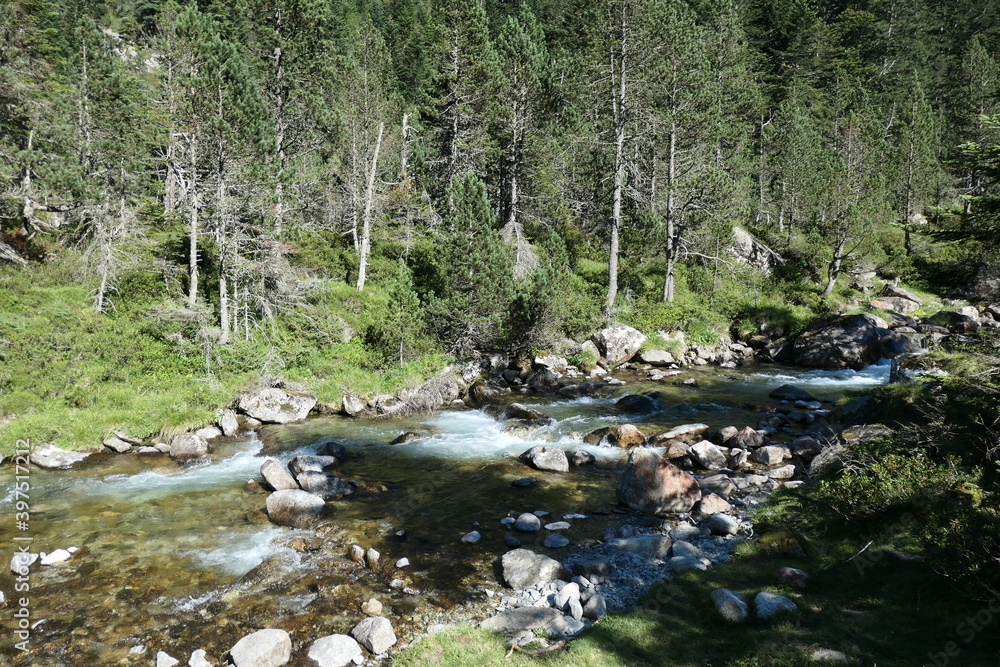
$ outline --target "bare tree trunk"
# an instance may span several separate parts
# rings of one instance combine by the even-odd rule
[[[624,152],[625,144],[625,134],[626,68],[626,22],[623,8],[617,68],[616,72],[615,52],[613,47],[610,54],[611,66],[611,89],[615,142],[614,180],[612,196],[612,214],[610,226],[609,269],[608,267],[609,283],[607,297],[603,308],[605,316],[611,316],[617,296],[618,286],[619,233],[621,222],[622,200],[625,170]]]
[[[284,194],[283,181],[285,176],[286,158],[285,133],[286,126],[285,112],[286,96],[284,71],[283,50],[280,45],[275,47],[273,56],[274,66],[275,120],[275,159],[278,172],[275,191],[274,228],[275,236],[280,236],[284,226]],[[275,13],[275,31],[279,36],[283,35],[284,17],[280,7]]]
[[[662,298],[663,302],[673,302],[675,295],[675,270],[677,255],[677,244],[679,233],[679,227],[677,223],[675,192],[677,159],[676,146],[677,127],[675,121],[671,120],[669,136],[667,182],[668,195],[667,200],[666,231],[666,261],[664,285]]]
[[[221,332],[219,340],[219,344],[228,344],[230,340],[230,322],[228,278],[227,274],[229,270],[228,254],[229,240],[227,231],[227,220],[228,220],[226,183],[222,164],[220,164],[217,191],[217,207],[218,219],[216,229],[217,236],[216,243],[219,255],[219,289],[220,311],[220,324]],[[222,149],[220,145],[220,153]]]
[[[189,282],[188,305],[193,308],[197,304],[198,282],[199,278],[198,265],[198,222],[197,165],[197,140],[193,132],[189,136],[190,173],[188,179],[189,230]]]
[[[410,129],[408,122],[411,114],[404,112],[402,119],[401,143],[400,150],[400,181],[406,181],[408,177],[408,138]]]
[[[363,291],[366,279],[366,270],[370,249],[370,236],[371,214],[375,192],[375,181],[379,156],[384,129],[384,122],[379,122],[376,140],[367,182],[362,223],[362,233],[360,247],[359,273],[357,283],[357,291]]]

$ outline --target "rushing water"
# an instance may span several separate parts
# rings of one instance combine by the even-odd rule
[[[292,632],[297,649],[321,635],[347,631],[362,617],[358,604],[372,595],[381,600],[403,640],[448,610],[484,604],[484,590],[500,588],[490,562],[504,550],[500,517],[527,511],[591,514],[565,533],[576,545],[593,541],[608,522],[622,450],[584,446],[580,438],[597,427],[632,422],[648,433],[695,421],[715,426],[756,424],[758,406],[775,404],[766,394],[780,384],[793,383],[826,400],[887,381],[888,364],[857,371],[835,372],[766,367],[726,371],[695,369],[672,379],[676,384],[630,378],[627,387],[610,387],[597,397],[568,400],[531,396],[522,398],[555,421],[526,439],[504,432],[496,421],[476,410],[449,410],[408,419],[371,422],[323,417],[217,442],[209,461],[182,467],[163,456],[94,455],[79,469],[53,472],[31,469],[32,551],[80,547],[69,563],[32,570],[30,600],[33,631],[27,656],[13,650],[9,631],[3,649],[13,664],[72,665],[150,664],[157,650],[165,650],[184,662],[192,650],[203,647],[216,665],[238,638],[260,627],[283,627]],[[295,455],[314,453],[318,443],[331,438],[346,445],[349,457],[337,474],[358,484],[357,495],[330,503],[333,517],[315,532],[276,527],[263,514],[265,495],[248,487],[247,480],[258,479],[262,453],[286,462]],[[594,452],[599,465],[562,475],[532,472],[514,457],[538,443]],[[666,410],[643,416],[620,414],[613,405],[623,394],[658,390]],[[382,565],[372,572],[343,558],[344,550],[351,542],[383,552]],[[0,586],[7,596],[6,623],[10,628],[14,580],[5,571]],[[407,430],[422,436],[408,444],[392,446],[386,443]],[[541,481],[529,490],[514,488],[510,482],[529,475]],[[463,545],[458,538],[475,528],[484,535],[479,544]],[[12,518],[14,493],[5,491],[0,508]],[[393,563],[404,556],[412,562],[405,570],[395,570]],[[679,382],[694,377],[697,386]]]

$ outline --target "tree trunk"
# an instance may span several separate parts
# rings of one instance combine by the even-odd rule
[[[843,260],[843,251],[846,244],[846,239],[839,239],[834,249],[834,253],[828,268],[828,283],[822,295],[825,298],[829,297],[835,288],[836,282],[840,273]]]
[[[405,182],[408,177],[408,137],[410,128],[408,122],[411,114],[404,113],[402,119],[401,143],[400,150],[400,181]]]
[[[669,134],[667,182],[667,191],[666,250],[666,266],[662,301],[668,303],[674,301],[674,272],[677,258],[679,230],[676,207],[675,192],[677,158],[676,147],[677,125],[672,119]]]
[[[626,130],[625,118],[626,84],[626,27],[623,9],[617,67],[616,72],[615,52],[613,47],[611,53],[611,93],[613,109],[615,144],[614,180],[612,196],[612,214],[610,226],[609,269],[608,267],[609,283],[607,297],[603,308],[605,316],[610,316],[613,310],[618,290],[618,270],[619,238],[625,171],[624,155]]]
[[[363,291],[366,279],[366,270],[370,249],[370,234],[371,214],[375,192],[375,181],[380,150],[384,129],[384,123],[380,122],[378,126],[376,141],[367,182],[362,222],[362,232],[360,244],[360,252],[359,273],[357,283],[357,291]]]
[[[198,267],[198,222],[197,167],[197,141],[192,132],[189,139],[190,172],[188,182],[189,226],[189,282],[188,305],[193,308],[197,304],[198,282],[199,278]]]

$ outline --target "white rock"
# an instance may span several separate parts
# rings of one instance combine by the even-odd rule
[[[230,655],[235,667],[279,667],[286,664],[291,659],[291,640],[289,635],[285,630],[277,629],[263,629],[246,636],[237,642],[230,650]]]
[[[344,667],[354,663],[357,658],[363,659],[363,652],[361,647],[355,639],[346,635],[338,634],[324,637],[316,640],[309,648],[308,657],[316,667]]]
[[[213,667],[206,657],[206,651],[203,649],[197,649],[191,655],[188,664],[189,667]]]
[[[49,566],[64,562],[70,559],[73,553],[66,549],[57,549],[42,557],[40,563],[44,566]]]
[[[571,582],[562,587],[555,595],[554,605],[558,610],[566,611],[570,600],[575,598],[579,601],[581,594],[580,588],[577,583]]]
[[[553,522],[545,525],[544,528],[550,531],[556,531],[567,530],[572,526],[568,522],[564,521],[560,521],[558,522]]]
[[[397,639],[389,620],[383,617],[367,617],[351,630],[351,634],[358,642],[372,653],[378,655],[383,653],[396,643]]]
[[[239,427],[236,415],[234,411],[229,409],[222,409],[217,412],[217,423],[223,434],[227,436],[233,436],[237,432]]]
[[[40,554],[36,553],[20,552],[16,552],[12,558],[10,564],[10,571],[16,575],[25,575],[30,569],[40,558]]]
[[[729,515],[720,513],[710,515],[706,523],[713,534],[720,535],[735,535],[739,529],[739,522],[733,517]]]
[[[408,567],[410,564],[409,558],[403,557],[396,561],[395,566],[398,569],[402,569]]]
[[[205,440],[212,440],[221,437],[223,434],[222,430],[214,426],[206,426],[194,431],[194,435],[195,435]]]
[[[472,531],[461,538],[462,543],[472,544],[477,543],[481,538],[481,534],[477,531]]]
[[[155,667],[174,667],[180,663],[179,659],[174,658],[163,651],[159,651],[156,655]]]
[[[718,446],[706,440],[703,440],[689,447],[688,452],[700,466],[708,470],[717,470],[723,468],[727,465],[727,458],[725,452]]]

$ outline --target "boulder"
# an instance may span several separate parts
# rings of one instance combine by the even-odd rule
[[[578,384],[568,385],[560,388],[557,393],[560,397],[574,399],[592,395],[599,390],[605,388],[606,384],[598,382],[584,382]]]
[[[322,637],[313,642],[308,651],[307,657],[315,667],[346,667],[363,658],[363,651],[355,639],[347,635],[336,634]]]
[[[313,525],[323,516],[325,509],[325,504],[322,498],[306,491],[297,489],[286,489],[277,491],[268,496],[266,503],[267,514],[271,521],[278,524],[299,528],[307,528]]]
[[[534,356],[533,364],[537,367],[545,368],[559,372],[565,372],[569,366],[569,362],[566,358],[551,354],[549,355]]]
[[[318,456],[330,456],[335,457],[343,461],[347,459],[346,449],[343,445],[332,440],[327,440],[318,444],[316,451]]]
[[[805,401],[812,401],[816,400],[813,396],[806,391],[800,388],[790,384],[785,384],[769,392],[769,397],[781,400],[796,401],[800,400]]]
[[[419,433],[413,432],[406,432],[401,434],[388,443],[391,445],[395,445],[406,444],[423,436]]]
[[[706,523],[710,531],[715,535],[734,535],[738,533],[739,529],[739,522],[733,517],[727,514],[720,513],[710,515]]]
[[[222,409],[217,412],[217,423],[224,436],[230,437],[236,434],[239,429],[239,425],[236,414],[232,409]]]
[[[788,446],[782,445],[769,445],[758,448],[750,455],[750,459],[765,466],[773,466],[788,460],[792,457],[792,453]]]
[[[776,571],[776,577],[779,582],[787,584],[800,589],[805,588],[808,584],[810,578],[809,574],[802,570],[790,567],[783,567]]]
[[[727,426],[721,428],[711,436],[710,441],[721,446],[731,446],[731,441],[735,438],[739,431],[735,426]]]
[[[523,513],[518,516],[513,525],[516,530],[523,532],[535,532],[541,528],[541,521],[537,515],[530,513]]]
[[[385,652],[396,643],[397,639],[389,619],[379,616],[372,616],[364,619],[351,630],[351,635],[363,646],[374,655],[379,655]]]
[[[117,453],[121,453],[130,452],[132,445],[116,436],[112,436],[104,439],[102,444],[107,448]]]
[[[745,595],[726,589],[718,589],[712,592],[711,597],[714,603],[716,610],[722,618],[731,623],[738,623],[744,621],[748,615],[748,607],[745,601]]]
[[[326,472],[334,468],[340,463],[340,459],[334,456],[324,455],[301,455],[293,457],[289,462],[288,467],[289,471],[296,477],[304,472]]]
[[[796,456],[808,461],[810,461],[818,455],[822,450],[822,445],[816,438],[806,435],[795,438],[790,445],[792,453]]]
[[[585,450],[575,450],[572,454],[570,458],[571,465],[578,467],[592,464],[596,462],[596,457],[592,453]]]
[[[294,392],[272,387],[241,397],[238,404],[239,409],[246,414],[263,422],[284,424],[303,420],[317,403],[316,397],[303,392]]]
[[[777,480],[788,480],[795,476],[797,469],[792,463],[787,465],[772,469],[766,471],[766,474],[769,478]]]
[[[700,559],[682,556],[674,556],[669,559],[669,564],[671,568],[675,573],[679,573],[690,570],[707,571],[708,565]]]
[[[428,413],[455,401],[460,397],[462,390],[466,384],[450,365],[418,387],[406,401],[405,410],[410,413]]]
[[[550,607],[532,607],[508,609],[482,622],[480,627],[509,635],[526,630],[535,630],[542,631],[551,636],[569,636],[575,634],[578,630],[578,625],[569,623],[563,613]]]
[[[279,667],[288,663],[291,657],[291,640],[287,631],[279,629],[263,629],[246,636],[241,639],[231,648],[229,653],[235,667]]]
[[[656,452],[648,448],[635,448],[630,452],[626,467],[617,485],[616,494],[619,502],[633,509],[652,514],[690,511],[701,498],[701,491],[694,477],[666,461]]]
[[[208,443],[203,439],[193,434],[178,434],[171,440],[169,452],[169,456],[175,460],[180,461],[185,461],[205,457],[209,451]]]
[[[466,404],[472,407],[477,408],[492,402],[496,401],[501,397],[510,393],[510,388],[502,378],[498,377],[478,379],[469,387],[465,400]]]
[[[215,426],[205,426],[194,431],[194,435],[195,435],[207,441],[216,439],[223,436],[223,432]]]
[[[764,438],[762,434],[750,427],[744,427],[734,436],[729,445],[733,447],[746,450],[755,449],[764,445]]]
[[[920,305],[912,300],[905,298],[890,296],[880,297],[869,302],[870,306],[877,309],[887,311],[898,313],[904,315],[909,315],[919,309]]]
[[[505,414],[506,418],[529,420],[547,420],[548,417],[536,410],[520,403],[513,403],[506,407]]]
[[[260,472],[267,484],[275,491],[291,489],[298,489],[299,486],[292,474],[278,461],[274,459],[268,459],[261,465]]]
[[[881,328],[872,323],[871,317],[864,314],[843,316],[832,322],[812,328],[799,336],[794,342],[794,362],[800,365],[824,369],[842,369],[847,368],[858,370],[877,361],[882,357]]]
[[[552,389],[562,377],[561,374],[547,368],[539,368],[530,373],[525,382],[528,387],[536,391],[544,391]]]
[[[719,447],[706,440],[702,440],[688,448],[688,454],[693,457],[698,465],[707,470],[717,470],[726,466],[727,462],[727,458],[725,452]]]
[[[528,450],[520,455],[519,459],[523,462],[538,470],[546,471],[567,472],[569,469],[569,463],[565,451],[558,447],[538,445]]]
[[[568,538],[561,534],[557,533],[553,533],[545,538],[543,544],[547,548],[562,548],[568,546],[570,542]]]
[[[703,478],[697,482],[702,490],[717,494],[723,498],[727,498],[737,489],[736,485],[730,477],[724,474],[718,474]]]
[[[761,349],[756,352],[756,358],[761,361],[767,361],[781,363],[790,363],[793,359],[793,342],[785,338],[781,338],[769,342]]]
[[[593,594],[586,602],[583,607],[583,616],[592,620],[598,620],[607,614],[607,603],[605,597],[600,594]]]
[[[521,590],[535,586],[543,585],[559,578],[562,571],[562,565],[555,559],[522,548],[507,552],[501,559],[501,563],[504,582],[514,590]]]
[[[603,427],[586,434],[583,438],[584,443],[593,446],[613,446],[615,443],[615,429],[612,427]]]
[[[767,619],[781,613],[795,611],[797,610],[797,606],[789,598],[772,593],[768,591],[761,591],[754,599],[757,617],[763,619]]]
[[[731,504],[719,495],[712,493],[704,494],[697,508],[701,511],[706,514],[724,513],[732,510]]]
[[[644,444],[646,439],[643,433],[635,426],[631,424],[624,424],[615,429],[615,437],[617,446],[623,448],[630,448],[640,446]]]
[[[639,360],[643,363],[649,364],[653,366],[668,366],[677,362],[671,353],[663,350],[650,350],[639,353]]]
[[[689,443],[694,443],[704,439],[708,435],[709,428],[708,424],[698,423],[677,426],[664,433],[657,435],[650,439],[650,444],[657,446],[664,446],[675,441]]]
[[[330,473],[309,471],[304,471],[295,477],[302,490],[315,495],[324,500],[336,499],[353,494],[355,488],[351,484]]]
[[[644,334],[633,328],[625,325],[615,324],[604,329],[594,334],[591,339],[597,347],[609,368],[613,368],[632,359],[638,351],[647,338]]]
[[[345,392],[342,398],[341,405],[341,413],[350,417],[355,417],[361,414],[367,410],[364,402],[352,394]]]
[[[29,456],[30,462],[43,469],[63,469],[72,467],[81,462],[90,454],[65,450],[50,444],[42,444],[33,448]]]
[[[881,292],[881,296],[889,298],[898,298],[906,300],[916,304],[918,306],[923,305],[923,301],[914,294],[898,286],[888,283],[885,286]]]
[[[655,412],[660,409],[660,405],[654,397],[647,395],[628,395],[623,397],[616,402],[615,407],[622,412],[633,414],[650,414]]]

